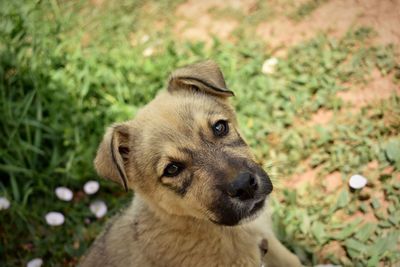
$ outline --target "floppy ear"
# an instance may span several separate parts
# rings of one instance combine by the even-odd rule
[[[125,169],[125,164],[128,159],[129,155],[129,127],[125,124],[117,124],[107,129],[107,130],[99,147],[97,153],[96,157],[94,161],[95,168],[98,174],[103,177],[123,185],[125,190],[128,191],[127,180]]]
[[[201,62],[186,66],[178,69],[173,72],[170,77],[168,87],[168,91],[171,92],[179,90],[188,90],[201,91],[205,93],[221,97],[227,97],[232,96],[235,94],[228,89],[227,89],[223,75],[217,64],[213,61],[209,60],[207,61]]]

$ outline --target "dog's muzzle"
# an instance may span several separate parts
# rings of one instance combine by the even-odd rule
[[[243,172],[245,173],[240,173],[234,180],[234,181],[230,183],[229,187],[227,190],[228,195],[232,198],[237,199],[242,201],[251,200],[255,198],[258,194],[257,195],[259,188],[259,181],[257,181],[257,177],[251,173],[249,172]],[[272,192],[272,186],[268,186],[265,192],[262,192],[267,195]]]
[[[230,183],[224,186],[224,188],[220,188],[221,195],[214,207],[214,212],[217,214],[218,220],[213,222],[223,225],[233,226],[238,224],[246,219],[250,219],[256,216],[260,210],[264,207],[265,201],[268,195],[272,192],[273,188],[272,184],[267,174],[262,169],[257,169],[255,172],[245,171],[240,172]]]

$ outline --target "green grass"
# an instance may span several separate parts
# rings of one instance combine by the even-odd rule
[[[179,66],[210,57],[220,64],[229,86],[236,94],[234,101],[243,133],[260,161],[265,164],[276,185],[274,207],[275,227],[280,238],[309,265],[325,261],[348,266],[374,266],[380,261],[389,266],[400,260],[397,250],[400,233],[399,210],[400,128],[400,98],[396,96],[372,106],[364,107],[354,114],[346,113],[347,106],[337,95],[337,91],[350,90],[343,85],[366,83],[372,70],[377,69],[384,75],[392,75],[398,84],[400,68],[392,45],[382,46],[370,45],[373,29],[352,29],[341,40],[320,35],[291,49],[286,57],[280,59],[275,73],[268,76],[261,73],[262,62],[272,54],[261,41],[239,38],[235,45],[215,39],[211,48],[202,43],[182,43],[176,41],[169,27],[174,22],[173,11],[177,2],[172,5],[165,1],[144,5],[139,1],[121,1],[118,5],[107,3],[100,8],[83,1],[52,2],[1,1],[0,6],[0,175],[0,196],[6,196],[11,202],[10,209],[0,211],[0,266],[21,266],[34,257],[42,257],[49,266],[73,266],[101,229],[107,219],[127,204],[132,195],[123,193],[122,189],[106,181],[101,181],[101,190],[97,195],[89,197],[81,192],[84,181],[96,178],[92,163],[95,151],[106,126],[113,122],[129,119],[163,87],[170,71]],[[325,175],[338,170],[345,181],[351,174],[363,173],[369,180],[371,196],[366,198],[348,190],[345,185],[336,192],[327,195],[323,186]],[[305,160],[319,170],[317,185],[294,190],[283,186],[283,181],[293,174],[303,172]],[[308,126],[298,122],[306,121],[319,109],[332,110],[336,116],[325,126]],[[139,41],[162,11],[167,30],[152,33],[148,42],[132,45],[132,38]],[[96,220],[87,207],[93,199],[104,199],[111,210],[104,219]],[[59,227],[49,227],[43,217],[49,211],[62,211],[66,216],[66,223]],[[54,189],[60,185],[69,187],[76,193],[73,202],[62,202],[55,197]],[[338,241],[345,254],[319,256],[322,248],[333,241]],[[357,211],[373,214],[377,221],[369,223],[346,219]],[[143,50],[149,46],[155,47],[155,55],[143,57]],[[365,166],[373,160],[378,161],[378,168],[370,172]],[[384,192],[385,205],[374,196],[375,192]],[[383,174],[386,168],[392,168],[389,173]]]
[[[316,9],[321,5],[326,2],[328,1],[326,0],[309,0],[303,3],[293,11],[289,14],[289,17],[296,21],[300,21],[304,18],[309,15]]]

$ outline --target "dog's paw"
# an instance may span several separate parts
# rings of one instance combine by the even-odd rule
[[[262,239],[259,245],[259,247],[262,259],[267,253],[268,251],[268,240],[264,238],[265,239]]]

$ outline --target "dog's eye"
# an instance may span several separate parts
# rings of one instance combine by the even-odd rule
[[[225,120],[218,120],[212,127],[213,131],[215,136],[221,137],[227,135],[229,131],[229,126],[227,121]]]
[[[164,170],[163,176],[171,177],[176,176],[183,170],[183,165],[178,163],[171,163],[167,165],[167,166]]]

